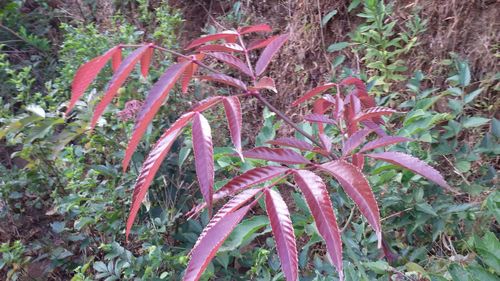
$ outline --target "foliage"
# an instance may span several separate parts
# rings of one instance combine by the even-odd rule
[[[12,279],[113,280],[181,280],[189,263],[190,252],[212,217],[207,210],[189,209],[203,195],[192,188],[196,183],[196,164],[200,151],[193,153],[194,132],[189,122],[172,146],[151,182],[131,232],[133,239],[126,244],[124,218],[140,167],[162,132],[172,126],[180,113],[208,96],[221,95],[222,99],[211,100],[219,104],[201,113],[211,126],[213,148],[214,194],[233,176],[277,163],[247,157],[242,161],[230,143],[233,132],[220,120],[226,118],[227,97],[240,91],[229,87],[213,87],[196,79],[172,88],[167,105],[160,108],[131,158],[129,172],[121,174],[124,147],[134,128],[133,119],[152,85],[173,62],[170,54],[155,51],[147,78],[143,78],[137,65],[91,132],[87,130],[97,101],[112,74],[112,67],[105,66],[89,88],[87,98],[79,100],[68,118],[63,118],[70,83],[79,65],[118,44],[134,44],[144,41],[176,49],[177,12],[158,1],[131,1],[115,2],[123,16],[114,15],[111,26],[65,24],[60,30],[65,42],[58,42],[44,32],[47,23],[54,20],[47,5],[25,15],[19,13],[19,5],[7,16],[26,28],[28,34],[51,40],[51,53],[43,58],[34,46],[24,41],[9,43],[3,50],[16,49],[27,55],[20,57],[3,51],[0,75],[4,83],[0,87],[3,97],[0,113],[0,201],[1,279],[12,273]],[[343,244],[342,264],[345,280],[495,280],[498,273],[495,257],[499,199],[496,189],[498,153],[499,122],[493,114],[495,106],[491,99],[498,76],[477,81],[465,60],[451,53],[450,60],[443,61],[439,74],[415,72],[414,76],[391,86],[403,102],[392,115],[382,116],[385,132],[392,132],[394,141],[410,138],[421,142],[396,142],[388,152],[402,152],[435,164],[458,193],[453,197],[419,175],[391,164],[367,160],[362,170],[379,204],[385,260],[381,260],[375,233],[338,182],[325,173],[319,174],[327,187]],[[266,205],[262,196],[255,204],[251,214],[236,226],[207,267],[201,279],[234,280],[281,280],[285,278],[270,221],[265,213]],[[265,187],[275,183],[289,210],[297,247],[297,264],[301,280],[336,280],[338,275],[311,210],[300,186],[299,174],[318,173],[310,164],[281,164],[292,169],[305,166],[300,172],[260,184]],[[247,156],[259,156],[264,147],[275,152],[290,149],[309,161],[329,161],[318,150],[327,139],[317,138],[321,131],[332,138],[332,153],[342,157],[342,134],[332,121],[336,115],[328,110],[328,118],[320,117],[312,107],[312,114],[300,115],[305,121],[294,125],[316,139],[318,146],[299,132],[283,137],[291,126],[269,107],[263,109],[261,131],[242,125],[241,134],[256,134],[255,145],[261,148],[240,151]],[[220,52],[203,58],[205,64],[218,69],[225,64],[224,73],[252,85],[243,53],[233,52],[244,64],[236,63]],[[332,73],[332,82],[338,82],[342,95],[350,93],[352,86],[340,85],[343,78],[355,75],[366,81],[373,72],[363,73],[363,66],[373,61],[367,60],[357,69],[343,68],[343,74]],[[245,5],[237,1],[230,12],[217,21],[235,26],[250,22]],[[385,93],[371,81],[366,87],[368,92],[379,94],[375,104],[396,108]],[[260,97],[278,89],[267,80],[262,80]],[[327,84],[321,100],[336,96],[338,87]],[[254,95],[238,95],[244,111],[255,99]],[[364,54],[359,45],[349,42],[343,47]],[[355,155],[376,137],[376,133],[370,133],[367,143],[354,149]],[[442,70],[447,68],[450,74],[443,88]],[[186,220],[182,214],[199,212],[199,217]],[[218,25],[205,28],[208,34],[217,34]],[[32,269],[43,268],[42,276],[32,276]],[[209,69],[191,64],[203,76]],[[137,47],[123,48],[124,59]],[[213,202],[213,213],[221,209],[222,202]],[[362,1],[352,1],[348,10],[354,10]],[[241,148],[249,149],[248,140],[241,138]],[[409,30],[399,21],[394,30]],[[257,61],[259,52],[252,51],[251,63]],[[340,55],[334,62],[338,67],[346,57]],[[281,144],[293,145],[301,149],[281,148]],[[392,15],[388,13],[384,25],[392,22]],[[18,32],[18,26],[2,22]],[[183,89],[190,95],[179,95]],[[303,161],[294,154],[292,159]],[[168,36],[153,37],[156,33]]]
[[[298,280],[298,260],[293,227],[289,211],[280,194],[271,188],[288,175],[294,175],[294,180],[302,192],[314,218],[320,235],[325,240],[330,257],[339,273],[339,278],[343,281],[342,256],[340,233],[325,183],[318,175],[304,168],[321,171],[334,177],[349,196],[358,206],[376,233],[378,248],[382,248],[382,239],[379,210],[370,186],[360,170],[364,167],[365,157],[382,160],[401,166],[427,178],[444,188],[453,191],[437,171],[422,161],[401,152],[363,153],[373,149],[411,140],[406,138],[390,137],[378,126],[384,122],[380,117],[396,113],[391,108],[376,107],[375,100],[369,96],[362,81],[352,77],[343,80],[340,84],[331,83],[312,89],[293,104],[297,105],[331,88],[336,88],[336,98],[329,95],[316,101],[313,114],[304,116],[305,120],[318,124],[318,138],[305,133],[280,112],[270,105],[259,92],[264,90],[277,91],[271,78],[262,76],[272,58],[287,39],[288,35],[276,36],[257,44],[264,49],[253,67],[248,53],[253,47],[246,47],[243,38],[247,33],[272,31],[267,24],[239,28],[205,36],[191,42],[185,50],[197,48],[197,53],[189,56],[182,55],[151,44],[140,45],[121,63],[121,50],[126,45],[119,45],[80,67],[72,84],[72,97],[66,112],[67,115],[106,62],[111,60],[115,72],[103,98],[97,106],[90,125],[93,128],[106,107],[111,101],[135,65],[140,62],[142,75],[146,76],[154,48],[180,56],[178,64],[171,65],[153,86],[137,116],[135,127],[125,153],[123,169],[127,168],[133,153],[146,129],[176,81],[182,80],[183,91],[187,90],[186,86],[200,65],[214,73],[200,76],[201,80],[213,81],[231,86],[260,101],[312,142],[316,147],[297,139],[277,140],[272,144],[313,152],[308,159],[288,148],[258,147],[245,152],[241,152],[241,135],[242,117],[239,95],[209,97],[184,114],[162,135],[145,160],[136,183],[126,230],[127,239],[140,206],[160,165],[184,127],[192,120],[192,140],[197,178],[205,203],[194,209],[195,214],[206,205],[210,217],[213,202],[232,196],[226,204],[215,214],[198,239],[191,253],[191,258],[183,280],[198,280],[223,242],[261,196],[265,197],[266,208],[284,274],[287,280]],[[263,166],[252,169],[230,180],[214,193],[214,160],[211,127],[202,112],[219,103],[223,103],[236,153],[241,158],[254,158],[289,165],[302,165],[302,170],[287,166]],[[251,78],[252,85],[248,86],[241,80],[213,69],[200,62],[206,57],[213,57]],[[337,126],[336,139],[342,143],[340,155],[332,150],[332,136],[327,135],[324,128],[326,124]],[[354,152],[373,131],[380,137],[372,140],[358,151]],[[260,188],[247,188],[274,179],[271,184]],[[231,53],[243,52],[247,64]],[[226,40],[223,44],[204,44],[218,40]],[[333,107],[331,117],[324,114]],[[353,91],[346,90],[350,86],[355,86]],[[347,92],[342,95],[341,87]]]
[[[367,73],[370,78],[375,84],[375,92],[389,93],[392,84],[402,81],[406,79],[404,72],[408,69],[402,56],[418,45],[417,39],[420,34],[425,31],[427,20],[423,20],[416,14],[406,22],[405,29],[399,32],[395,32],[397,21],[389,19],[393,12],[392,4],[384,4],[385,1],[375,0],[365,0],[363,3],[363,11],[357,15],[367,20],[365,23],[359,25],[355,31],[350,34],[353,45],[354,43],[353,51],[362,55],[362,60],[367,69]],[[331,45],[328,51],[339,50]],[[342,47],[346,47],[350,44],[346,42]],[[339,46],[340,42],[334,45]]]

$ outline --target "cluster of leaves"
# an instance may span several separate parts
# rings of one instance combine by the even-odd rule
[[[271,188],[291,174],[304,197],[314,217],[319,232],[325,241],[332,261],[339,273],[339,278],[343,280],[342,249],[339,230],[326,185],[316,173],[323,172],[335,178],[358,207],[376,233],[378,248],[382,248],[382,236],[378,206],[369,184],[361,171],[366,157],[399,165],[425,177],[446,189],[452,190],[439,173],[424,162],[404,153],[397,152],[365,153],[374,149],[411,140],[407,138],[389,136],[380,126],[384,123],[381,117],[397,113],[393,109],[376,106],[375,100],[369,95],[363,82],[356,78],[346,78],[340,84],[328,83],[312,89],[293,104],[298,105],[330,89],[336,89],[336,96],[326,95],[315,102],[313,114],[303,116],[306,121],[319,124],[318,136],[311,136],[294,126],[297,130],[305,135],[313,144],[293,138],[274,139],[271,144],[312,152],[310,160],[289,148],[259,147],[243,152],[241,145],[241,108],[239,99],[242,95],[255,98],[275,110],[260,93],[265,90],[276,91],[272,78],[262,76],[274,55],[288,38],[287,34],[257,40],[245,45],[244,35],[255,32],[270,32],[271,28],[266,23],[221,32],[196,39],[187,46],[186,50],[197,48],[194,54],[187,56],[150,44],[139,45],[129,56],[122,60],[121,56],[123,45],[116,46],[82,66],[76,73],[72,86],[72,97],[67,108],[68,114],[95,77],[108,61],[112,63],[114,74],[96,108],[90,124],[93,128],[136,64],[140,63],[142,75],[147,75],[153,51],[160,50],[179,55],[179,62],[170,66],[153,86],[139,111],[123,162],[123,169],[126,170],[139,141],[176,82],[180,79],[183,92],[187,92],[189,82],[200,66],[213,72],[197,78],[220,83],[236,88],[241,94],[209,97],[196,105],[172,124],[159,139],[144,162],[135,186],[126,232],[127,237],[147,191],[160,165],[184,127],[192,121],[192,139],[196,172],[201,192],[205,202],[193,209],[192,216],[205,207],[211,212],[213,202],[229,197],[228,201],[212,218],[200,236],[191,253],[191,259],[185,272],[184,280],[198,280],[219,248],[230,233],[263,195],[284,274],[287,280],[298,280],[298,260],[294,233],[289,210],[279,192]],[[225,110],[233,143],[240,158],[252,158],[281,163],[280,167],[271,165],[254,168],[232,179],[214,193],[214,173],[212,136],[210,126],[202,112],[221,102]],[[229,76],[205,65],[202,60],[211,57],[236,70],[244,77],[252,81],[250,85],[235,77]],[[334,149],[332,137],[325,133],[324,125],[335,125],[343,146],[338,149]],[[249,51],[264,48],[253,67]],[[360,147],[371,133],[379,136]],[[250,188],[268,181],[272,182],[262,187]],[[281,113],[276,113],[286,122],[290,121]],[[225,43],[206,44],[220,40]]]
[[[417,36],[425,30],[426,20],[423,20],[416,14],[406,22],[406,30],[396,32],[398,22],[390,18],[392,11],[392,4],[384,4],[385,1],[375,0],[367,0],[363,2],[363,11],[357,15],[367,20],[358,26],[350,35],[352,42],[341,42],[330,45],[328,49],[329,52],[339,51],[351,45],[353,51],[361,54],[364,65],[367,69],[369,80],[375,82],[374,93],[387,93],[391,90],[391,85],[397,82],[403,81],[407,78],[404,74],[408,68],[405,61],[400,57],[418,45]],[[349,10],[354,10],[360,4],[359,1],[354,1],[356,5],[349,6]]]
[[[148,37],[168,45],[175,40],[174,32],[179,22],[178,14],[170,16],[172,11],[166,5],[153,13],[167,22],[157,24],[172,24],[168,29],[146,37],[143,32],[124,20],[116,28],[104,30],[92,24],[86,26],[63,24],[61,29],[63,40],[58,55],[50,58],[57,58],[59,63],[54,67],[58,72],[58,78],[46,73],[41,77],[32,68],[37,64],[24,67],[24,63],[13,62],[8,53],[0,55],[0,75],[5,82],[2,86],[2,107],[0,111],[0,175],[0,201],[1,239],[21,239],[24,248],[17,261],[9,262],[5,253],[6,263],[0,271],[0,280],[12,269],[20,279],[26,277],[30,263],[18,262],[28,258],[43,263],[50,260],[50,266],[44,268],[43,275],[52,274],[61,275],[68,280],[76,265],[81,265],[75,278],[93,279],[93,268],[95,256],[103,256],[109,252],[118,232],[125,227],[122,215],[130,199],[126,190],[130,187],[134,174],[123,176],[118,173],[119,165],[116,161],[121,156],[119,139],[124,139],[129,123],[112,119],[91,134],[85,134],[92,111],[92,103],[79,102],[70,119],[61,118],[61,97],[68,95],[68,84],[77,68],[74,63],[80,64],[102,51],[119,42],[134,43]],[[136,278],[147,279],[162,275],[174,276],[185,267],[184,254],[180,249],[188,247],[193,241],[179,241],[175,247],[166,247],[158,237],[176,227],[172,226],[175,217],[179,217],[191,195],[173,182],[161,190],[151,189],[151,195],[156,200],[151,206],[151,220],[143,224],[142,238],[148,240],[149,244],[138,247],[128,266],[114,270],[126,279]],[[119,89],[124,101],[117,103],[118,108],[129,99],[138,99],[150,84],[149,80],[141,79],[129,84],[135,90]],[[10,224],[5,228],[10,221],[21,222],[32,217],[34,213],[51,223],[30,223],[30,235],[23,235],[24,228],[21,223]],[[200,232],[195,228],[174,232],[191,238]],[[179,175],[179,169],[170,167],[161,169],[163,174]],[[44,81],[46,86],[39,91],[32,81],[36,78]],[[172,119],[171,113],[161,114],[162,126],[169,126],[165,120]],[[179,177],[178,182],[192,181],[190,171]],[[106,83],[105,79],[96,78],[95,88],[100,88]],[[158,56],[158,63],[164,65],[169,63],[168,57]],[[149,79],[158,79],[159,73],[151,71]],[[117,257],[108,257],[103,262],[116,262]],[[31,233],[48,233],[41,238]],[[115,137],[111,140],[106,134],[111,134]],[[154,136],[154,131],[147,134]],[[112,71],[105,69],[106,74]],[[123,18],[117,17],[117,22]]]

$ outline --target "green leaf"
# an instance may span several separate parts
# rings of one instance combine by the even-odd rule
[[[480,117],[467,117],[469,118],[465,118],[462,122],[464,128],[469,128],[478,127],[487,124],[490,120],[491,119]]]
[[[425,203],[420,203],[416,205],[416,210],[417,210],[424,213],[434,216],[438,216],[436,212],[435,212],[433,208],[430,204],[423,202]]]
[[[321,27],[323,27],[328,23],[331,18],[337,14],[337,10],[334,10],[330,12],[323,17],[321,23]]]
[[[468,172],[470,170],[471,166],[470,162],[463,160],[459,160],[455,165],[458,170],[462,172]]]
[[[475,247],[477,252],[481,257],[483,262],[495,270],[497,274],[500,274],[500,243],[498,239],[494,233],[488,231],[483,237],[482,239],[475,239]]]
[[[332,52],[339,51],[349,46],[351,44],[347,42],[340,42],[338,43],[337,43],[330,45],[327,49],[328,52]]]
[[[335,68],[344,62],[346,57],[345,55],[341,55],[339,56],[338,56],[334,59],[332,63],[332,67]]]
[[[219,252],[228,251],[232,251],[236,249],[241,246],[243,246],[250,242],[256,237],[263,234],[271,231],[270,228],[258,233],[255,232],[264,227],[269,226],[269,219],[265,216],[256,216],[249,219],[245,220],[236,227],[223,245],[219,250]]]
[[[500,192],[496,191],[491,194],[488,197],[486,201],[486,204],[490,212],[494,214],[497,221],[500,221]]]
[[[459,65],[459,81],[460,85],[464,86],[464,87],[469,85],[471,80],[470,68],[467,62],[460,62]]]
[[[475,280],[481,281],[486,280],[498,280],[498,276],[495,275],[489,272],[483,268],[478,266],[476,267],[469,266],[467,269],[470,274],[475,278]]]
[[[351,2],[348,7],[348,12],[350,12],[354,9],[356,9],[359,5],[361,1],[362,0],[355,0],[351,1]]]
[[[50,224],[53,231],[58,234],[62,232],[63,230],[64,232],[65,222],[63,221],[60,222],[56,221]]]
[[[466,95],[465,94],[464,100],[465,104],[469,103],[473,100],[481,93],[483,89],[481,88],[480,88],[476,90]]]
[[[42,118],[45,118],[46,115],[44,110],[41,106],[34,104],[30,105],[29,104],[26,108],[26,110],[33,113]]]
[[[362,264],[367,267],[371,270],[378,274],[383,274],[387,272],[391,269],[391,267],[387,262],[383,261],[378,261],[374,262],[366,262]]]
[[[98,272],[108,272],[106,264],[103,262],[99,261],[95,263],[94,262],[93,268]]]
[[[453,281],[472,281],[469,277],[469,275],[461,266],[456,264],[452,264],[449,268],[449,271]]]
[[[492,132],[495,137],[500,138],[500,120],[495,118],[494,117],[492,121],[491,130]]]
[[[178,166],[181,167],[182,167],[183,164],[188,157],[191,152],[191,146],[185,146],[181,148],[179,152]]]
[[[427,273],[423,267],[416,263],[412,262],[409,262],[405,265],[409,272],[410,271],[419,273],[423,276],[428,276]]]

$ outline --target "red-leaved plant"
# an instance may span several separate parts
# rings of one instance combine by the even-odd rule
[[[228,202],[217,211],[199,237],[190,254],[191,258],[182,280],[198,280],[226,238],[258,200],[263,196],[284,275],[288,281],[298,280],[298,261],[294,231],[288,208],[278,191],[271,188],[287,177],[292,177],[308,204],[320,235],[324,239],[329,257],[343,281],[341,234],[337,223],[328,189],[320,175],[333,177],[358,206],[361,212],[375,231],[380,249],[382,243],[381,224],[377,203],[369,184],[362,172],[366,157],[392,163],[408,169],[432,181],[442,187],[451,190],[439,172],[421,160],[400,152],[370,152],[374,149],[412,140],[407,138],[388,135],[381,127],[384,122],[381,116],[397,113],[393,109],[376,106],[375,100],[369,96],[365,85],[361,80],[351,77],[343,80],[339,83],[328,83],[314,88],[293,103],[294,107],[321,94],[314,102],[313,113],[303,117],[306,121],[318,124],[318,135],[313,136],[303,131],[285,115],[274,107],[260,93],[264,91],[277,92],[274,80],[263,75],[273,57],[288,38],[287,34],[257,40],[245,44],[246,34],[272,32],[271,26],[260,24],[209,35],[193,40],[185,50],[194,50],[192,54],[184,55],[152,44],[134,45],[119,45],[79,67],[72,85],[72,96],[67,109],[68,114],[103,67],[111,60],[114,74],[101,101],[97,105],[89,127],[94,127],[107,106],[113,99],[136,64],[140,63],[142,75],[147,76],[154,49],[178,55],[178,62],[170,66],[152,87],[136,117],[135,125],[123,159],[124,172],[144,133],[176,82],[180,81],[182,92],[187,93],[189,83],[193,78],[225,84],[237,89],[240,94],[225,96],[212,96],[200,102],[189,111],[180,116],[163,134],[152,149],[144,162],[135,186],[129,215],[126,226],[127,239],[142,202],[157,171],[175,140],[188,124],[192,123],[192,138],[196,173],[204,203],[197,206],[186,215],[192,217],[206,207],[211,212],[213,203],[228,198]],[[203,111],[222,103],[228,123],[231,139],[238,157],[260,159],[281,164],[257,167],[235,177],[214,193],[214,177],[213,146],[210,125],[203,115]],[[240,101],[242,97],[255,98],[311,142],[291,137],[279,138],[268,142],[277,148],[258,147],[242,152],[241,138],[242,116]],[[242,74],[238,78],[227,75],[204,64],[205,58],[212,58]],[[342,147],[336,148],[323,128],[326,124],[336,126],[342,135]],[[315,153],[313,158],[308,159],[290,148]],[[122,48],[135,48],[126,58],[122,60]],[[254,64],[249,52],[260,50],[260,55]],[[330,90],[335,90],[335,94],[322,94]],[[372,134],[376,136],[367,142],[367,137]],[[206,73],[195,77],[203,69]]]

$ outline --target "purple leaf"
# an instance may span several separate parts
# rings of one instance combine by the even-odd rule
[[[325,184],[321,178],[312,172],[305,170],[295,170],[294,175],[295,182],[296,182],[303,194],[314,218],[319,233],[325,241],[329,255],[339,274],[340,280],[343,280],[342,257],[342,244],[339,230],[330,197]]]
[[[269,43],[263,51],[257,62],[255,67],[256,75],[259,76],[264,72],[270,62],[272,58],[278,51],[288,38],[290,34],[285,34],[275,38],[274,40]]]
[[[297,251],[293,226],[288,208],[279,193],[271,189],[267,189],[265,194],[266,210],[269,217],[273,235],[276,242],[276,246],[280,260],[282,269],[287,281],[298,281],[298,266]]]
[[[213,146],[210,126],[208,122],[202,114],[196,112],[194,115],[192,129],[192,138],[196,172],[201,191],[210,212],[211,212],[213,191],[214,177]]]
[[[305,158],[301,155],[294,151],[289,149],[261,147],[259,147],[243,152],[243,156],[245,157],[270,161],[281,163],[294,164],[310,164],[310,161]]]
[[[375,231],[377,235],[379,243],[379,249],[381,246],[381,228],[379,210],[378,206],[370,186],[368,182],[361,171],[353,165],[343,160],[337,160],[329,162],[316,166],[319,168],[333,176],[340,184],[348,195],[358,206],[361,212]]]
[[[381,153],[367,154],[366,156],[376,159],[382,160],[403,167],[412,171],[428,179],[442,187],[450,191],[455,192],[447,183],[444,179],[442,175],[435,169],[426,163],[421,160],[407,154],[399,152],[383,152]]]

